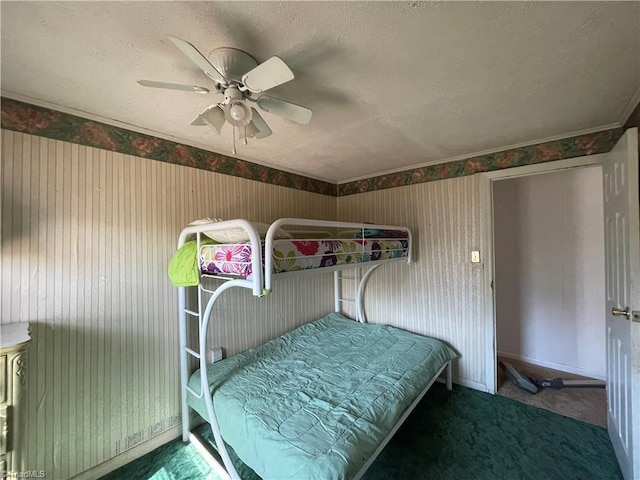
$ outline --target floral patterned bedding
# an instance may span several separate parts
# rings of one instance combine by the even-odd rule
[[[361,263],[408,256],[408,238],[358,238],[356,239],[303,240],[275,240],[274,245],[274,273],[290,272],[346,264]],[[200,247],[199,258],[201,272],[211,274],[230,274],[245,277],[250,277],[252,272],[250,243],[205,245]],[[264,243],[262,247],[264,253]]]

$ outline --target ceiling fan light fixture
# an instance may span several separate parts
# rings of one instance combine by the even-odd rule
[[[261,131],[256,127],[256,126],[252,120],[250,123],[243,128],[239,128],[239,135],[240,139],[245,139],[250,138],[254,138],[255,135]]]
[[[282,100],[263,95],[256,98],[251,95],[264,92],[294,79],[294,74],[280,57],[274,56],[259,64],[252,56],[238,49],[223,47],[215,49],[208,60],[193,44],[176,37],[168,36],[169,40],[213,81],[216,93],[223,93],[224,99],[210,106],[190,123],[194,126],[209,126],[218,136],[226,122],[230,123],[232,127],[233,153],[235,153],[236,127],[240,138],[246,146],[248,138],[261,139],[271,136],[272,132],[256,108],[303,125],[309,124],[312,113],[311,109]],[[159,88],[205,94],[210,92],[209,88],[198,86],[139,79],[138,83],[144,87]]]
[[[235,120],[240,122],[241,121],[245,118],[246,114],[245,110],[238,104],[233,104],[229,109],[229,113],[231,117]]]
[[[225,118],[230,124],[236,127],[243,127],[249,124],[252,118],[252,113],[250,108],[241,100],[231,100],[224,108]]]
[[[221,129],[224,124],[226,120],[226,116],[224,110],[218,105],[213,105],[200,114],[199,118],[207,125],[213,129],[217,134],[220,134]]]

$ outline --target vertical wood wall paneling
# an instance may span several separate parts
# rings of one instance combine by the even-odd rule
[[[3,131],[1,165],[2,198],[1,213],[2,232],[0,322],[30,322],[33,340],[29,352],[26,468],[46,471],[51,478],[62,479],[75,476],[178,424],[179,418],[177,292],[165,274],[181,229],[193,220],[207,216],[269,222],[284,216],[331,219],[337,214],[335,198],[91,148],[15,132]],[[211,344],[223,346],[226,354],[236,353],[332,310],[332,276],[328,275],[309,276],[305,281],[281,280],[266,298],[255,298],[246,291],[228,292],[223,297],[210,327]]]
[[[458,379],[480,386],[485,385],[485,334],[482,315],[484,302],[482,296],[483,264],[470,264],[470,250],[478,249],[484,259],[479,207],[479,184],[477,176],[464,177],[342,197],[338,197],[338,217],[344,221],[359,221],[410,226],[414,236],[414,263],[385,265],[373,274],[366,291],[365,304],[368,321],[390,324],[444,340],[460,353],[456,375]]]

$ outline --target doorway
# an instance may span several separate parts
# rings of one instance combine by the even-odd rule
[[[636,398],[640,381],[640,356],[637,351],[640,344],[640,309],[640,289],[636,288],[640,280],[640,218],[637,201],[639,197],[638,182],[638,147],[639,135],[637,127],[627,130],[609,153],[519,167],[485,173],[480,176],[480,202],[483,213],[485,253],[484,284],[485,307],[483,316],[486,330],[486,352],[485,369],[486,390],[490,393],[497,393],[497,356],[494,284],[494,262],[493,183],[500,179],[520,177],[560,171],[572,168],[599,165],[602,169],[603,183],[606,187],[604,196],[605,246],[606,329],[607,404],[607,429],[624,477],[635,478],[640,466],[640,450],[636,444],[640,435],[640,409]]]
[[[606,380],[604,263],[604,229],[602,169],[599,165],[548,173],[496,180],[492,184],[494,256],[494,282],[497,358],[515,365],[535,378],[593,379]],[[534,395],[510,384],[502,371],[497,369],[497,393],[538,407],[606,427],[606,392],[602,389],[545,389]]]
[[[484,313],[486,338],[485,377],[486,391],[493,394],[497,393],[497,374],[498,370],[497,357],[494,284],[494,228],[493,205],[493,183],[505,179],[512,179],[544,174],[582,167],[600,166],[606,155],[592,155],[565,160],[530,165],[483,173],[480,177],[480,199],[481,209],[484,213],[483,223],[484,227],[485,260],[484,265],[484,296],[486,300]]]

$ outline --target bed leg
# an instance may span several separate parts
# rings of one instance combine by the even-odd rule
[[[452,363],[453,362],[449,361],[446,370],[446,386],[447,390],[452,390]]]

